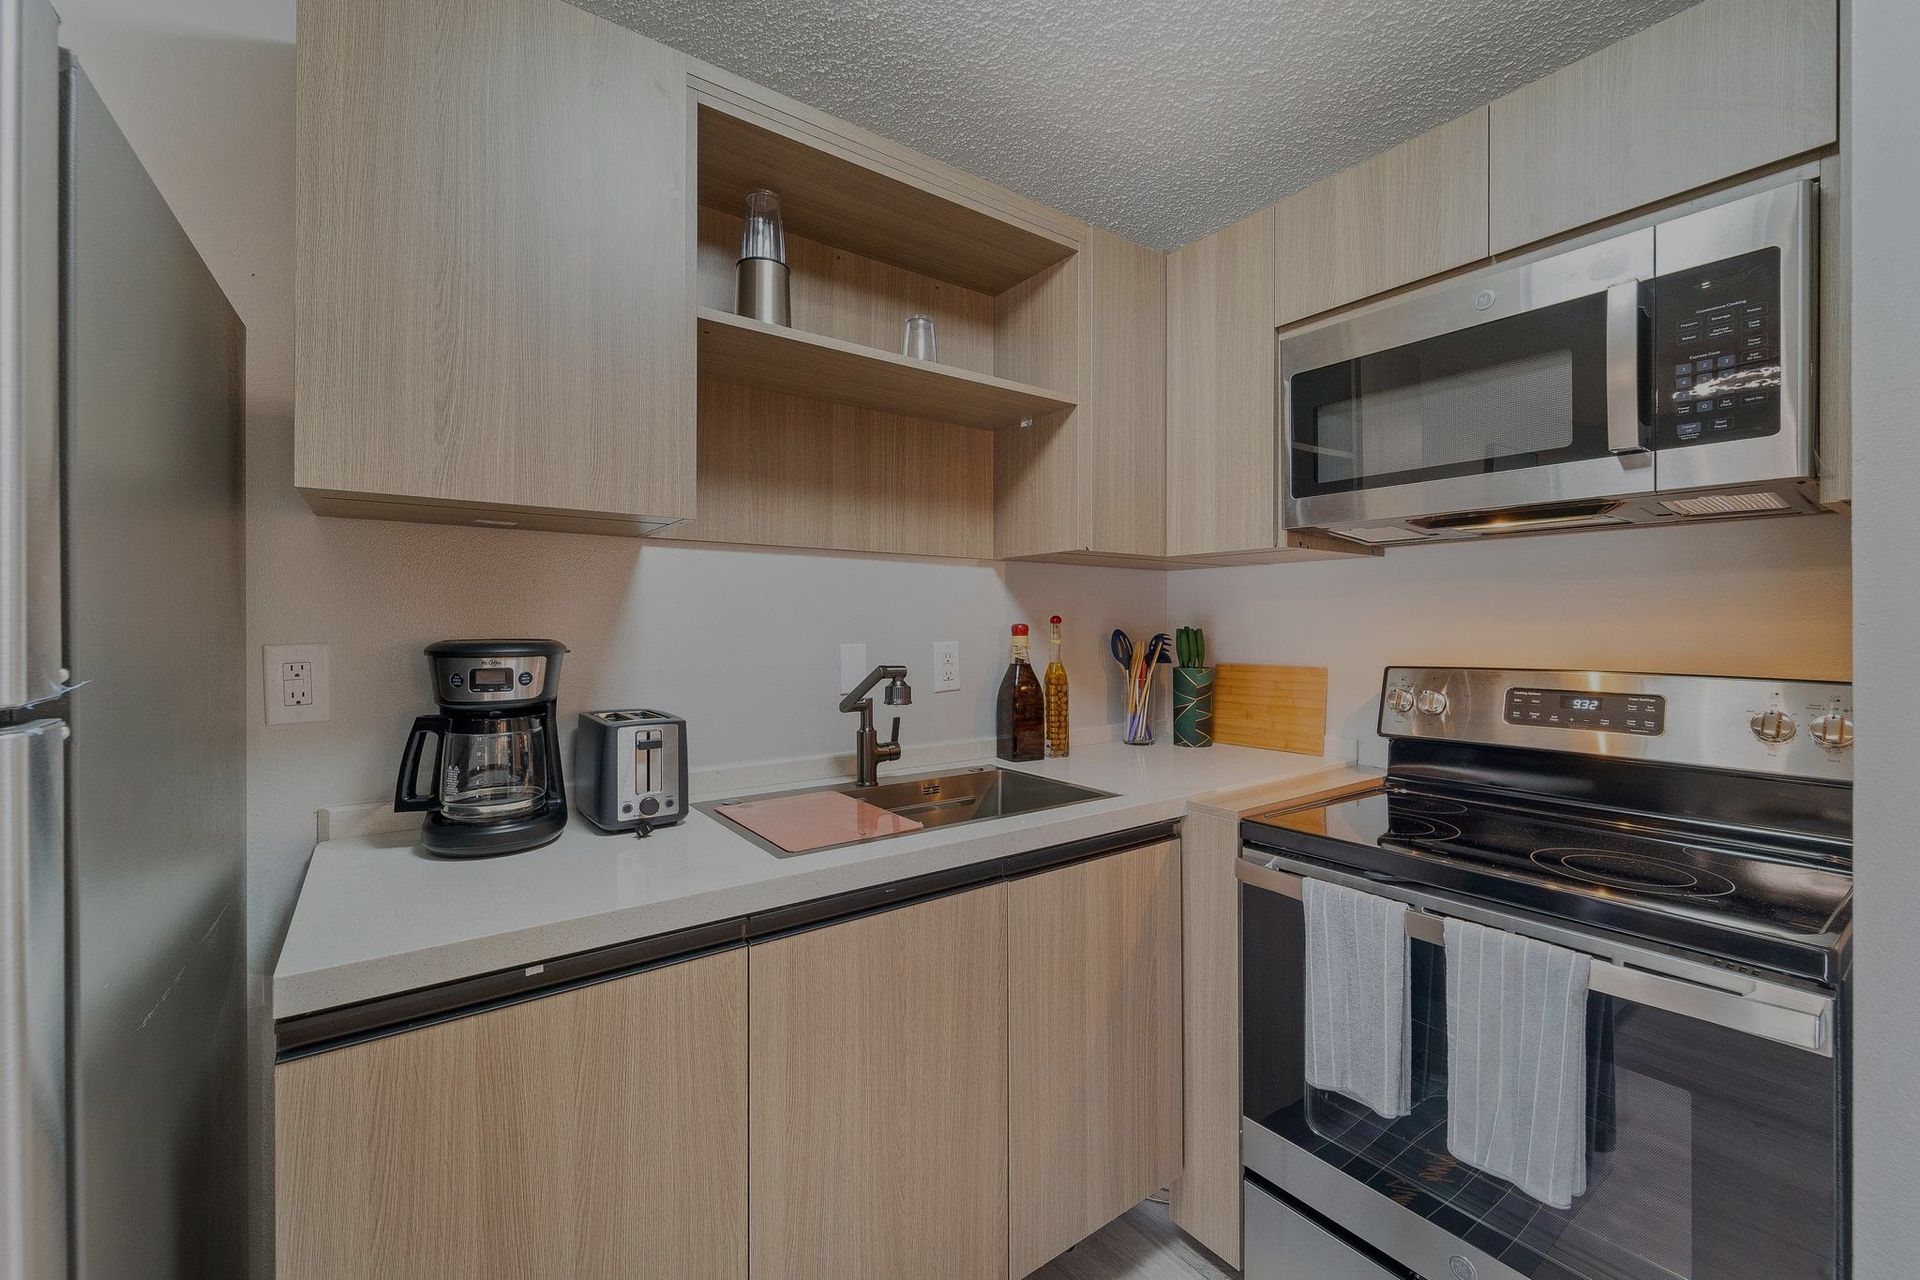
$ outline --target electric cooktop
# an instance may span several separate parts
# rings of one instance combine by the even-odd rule
[[[1246,818],[1241,831],[1246,843],[1351,869],[1368,878],[1456,891],[1710,954],[1745,965],[1829,982],[1850,920],[1851,863],[1828,842],[1773,833],[1702,831],[1698,824],[1666,822],[1648,815],[1564,807],[1513,797],[1408,788],[1390,783],[1382,791],[1305,808],[1276,810]]]

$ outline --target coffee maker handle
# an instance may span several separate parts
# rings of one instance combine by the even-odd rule
[[[394,812],[433,810],[438,804],[437,793],[444,740],[448,725],[447,717],[440,715],[416,716],[405,747],[395,790]],[[427,794],[416,793],[414,789],[426,740],[430,734],[434,739],[433,789]]]

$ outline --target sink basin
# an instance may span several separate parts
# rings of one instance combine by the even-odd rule
[[[831,792],[843,794],[929,828],[949,826],[1020,815],[1110,797],[1113,793],[990,765],[956,771],[884,778],[874,786],[860,787],[850,782],[701,803],[694,807],[718,819],[777,856],[797,856],[796,852],[769,841],[730,817],[727,809],[736,804]],[[904,830],[823,846],[829,848],[893,838],[914,832]]]

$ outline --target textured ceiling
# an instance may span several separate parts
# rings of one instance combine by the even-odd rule
[[[1694,0],[810,0],[575,0],[581,7],[1047,204],[1156,248],[1174,248],[1689,6]]]

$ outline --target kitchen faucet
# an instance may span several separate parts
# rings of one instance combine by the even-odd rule
[[[884,692],[884,700],[888,706],[911,705],[911,688],[906,682],[907,668],[896,665],[882,665],[875,668],[840,701],[839,710],[845,713],[858,713],[860,720],[856,735],[856,785],[862,787],[874,786],[877,781],[877,767],[880,762],[900,759],[901,751],[899,740],[900,717],[894,716],[889,741],[879,742],[873,723],[873,702],[868,692],[883,679],[889,682]]]

